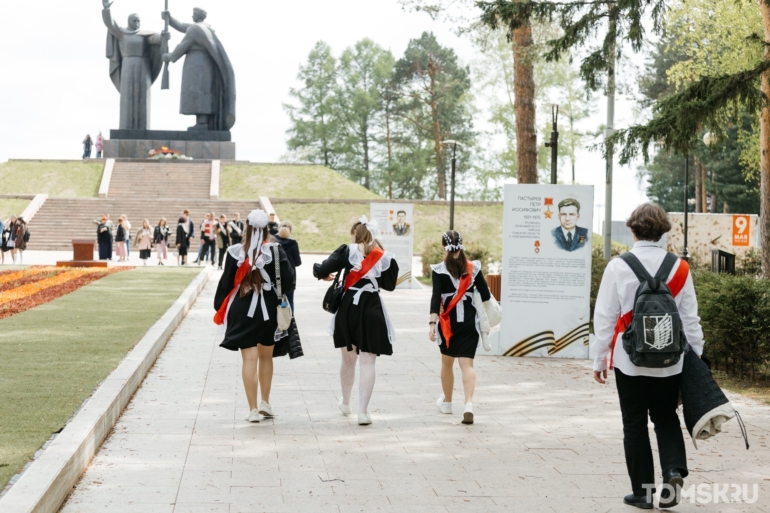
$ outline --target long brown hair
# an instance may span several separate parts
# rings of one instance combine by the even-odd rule
[[[245,297],[249,292],[253,291],[257,293],[262,289],[263,279],[259,269],[253,269],[245,276],[239,287],[239,297]],[[245,252],[251,247],[251,241],[253,237],[261,237],[260,242],[266,241],[268,237],[268,230],[266,226],[258,230],[257,228],[251,226],[247,219],[245,226],[242,245]],[[251,254],[247,255],[252,267],[261,250],[261,243],[256,250]]]
[[[384,250],[382,245],[379,240],[373,238],[372,234],[367,227],[367,226],[359,221],[357,221],[352,227],[350,232],[354,237],[354,242],[357,244],[364,244],[364,255],[368,256],[372,249],[376,246]]]
[[[447,269],[451,276],[458,280],[469,273],[467,267],[468,261],[463,249],[458,249],[454,251],[447,251],[445,257],[444,262]],[[445,247],[449,245],[458,246],[462,245],[462,237],[459,232],[452,230],[447,230],[442,237],[442,246]]]

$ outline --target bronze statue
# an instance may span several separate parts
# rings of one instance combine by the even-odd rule
[[[180,113],[186,115],[196,115],[196,125],[189,129],[194,130],[229,131],[235,123],[235,82],[233,69],[226,52],[214,31],[205,21],[207,14],[203,9],[195,8],[193,12],[193,23],[181,23],[170,15],[169,11],[164,11],[161,16],[176,30],[185,34],[182,41],[172,53],[161,56],[164,62],[175,62],[183,56],[186,56],[183,70]]]
[[[109,72],[113,83],[120,93],[120,129],[139,130],[146,130],[150,128],[150,94],[151,86],[159,75],[162,65],[161,43],[163,39],[160,33],[140,30],[140,17],[136,14],[131,14],[128,19],[128,27],[121,27],[112,19],[110,8],[113,2],[107,0],[103,0],[103,20],[108,29],[106,55],[110,62]]]

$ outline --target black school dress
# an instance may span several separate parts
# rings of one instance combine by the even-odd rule
[[[356,345],[357,352],[366,352],[378,355],[392,355],[393,329],[380,296],[380,290],[394,291],[398,277],[398,265],[393,254],[386,251],[382,258],[367,275],[347,290],[343,296],[340,307],[333,319],[333,339],[336,348],[346,347],[351,352]],[[339,271],[349,272],[358,264],[359,268],[364,257],[357,245],[342,245],[322,263],[314,265],[313,273],[316,278],[321,279]]]
[[[439,347],[442,354],[453,357],[474,358],[480,339],[480,328],[472,298],[474,291],[478,290],[482,301],[488,301],[491,296],[488,286],[481,270],[481,265],[479,261],[473,261],[473,280],[467,291],[464,298],[449,314],[452,331],[452,336],[448,348],[438,322],[437,329],[439,340]],[[430,314],[439,314],[443,303],[444,310],[448,307],[460,282],[451,276],[443,263],[432,265],[433,291],[430,310]],[[458,308],[462,312],[461,320],[458,320]]]
[[[273,243],[264,243],[261,251],[265,255],[263,267],[269,277],[271,290],[263,290],[261,295],[257,295],[253,317],[248,316],[254,297],[253,291],[242,297],[238,291],[234,294],[226,319],[225,337],[220,347],[235,351],[260,345],[271,346],[276,345],[277,315],[278,300],[275,288],[276,273],[272,247],[278,247],[280,269],[282,282],[290,283],[294,281],[293,271],[286,255],[280,245]],[[245,260],[245,252],[241,244],[228,247],[223,271],[215,296],[214,308],[218,311],[233,288],[239,264]]]

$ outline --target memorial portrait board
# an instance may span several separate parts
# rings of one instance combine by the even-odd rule
[[[503,309],[503,319],[500,332],[492,349],[496,355],[574,358],[588,358],[593,212],[593,186],[521,184],[505,185],[504,198],[503,256],[501,272],[501,305]]]

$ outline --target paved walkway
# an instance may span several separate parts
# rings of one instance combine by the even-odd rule
[[[271,401],[277,418],[257,424],[246,423],[247,407],[241,383],[239,355],[216,347],[212,313],[216,279],[212,280],[171,341],[63,509],[67,512],[308,512],[331,511],[432,512],[440,511],[599,512],[632,510],[619,499],[630,490],[623,457],[621,422],[614,386],[602,387],[591,382],[588,361],[478,357],[477,365],[476,425],[461,425],[462,398],[459,370],[456,374],[455,415],[440,415],[433,403],[440,391],[438,349],[426,340],[429,291],[402,291],[385,295],[398,332],[395,356],[378,359],[375,391],[370,408],[374,424],[358,427],[355,416],[343,417],[337,408],[339,356],[325,332],[329,317],[319,306],[326,285],[310,278],[311,256],[301,270],[297,308],[305,355],[296,361],[277,360]],[[695,450],[686,436],[691,467],[688,483],[760,484],[759,499],[755,504],[681,505],[676,511],[770,512],[770,409],[739,397],[734,400],[746,420],[752,444],[751,452],[744,449],[737,425],[732,421],[721,436]],[[357,405],[357,384],[350,404]]]

